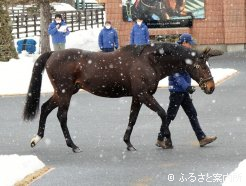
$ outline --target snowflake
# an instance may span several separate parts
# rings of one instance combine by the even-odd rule
[[[159,48],[159,53],[162,54],[164,54],[164,49],[162,47],[160,50]]]
[[[194,62],[190,59],[185,59],[185,63],[188,65],[190,65]]]
[[[48,138],[45,139],[45,143],[48,147],[51,143],[51,140]]]
[[[196,52],[191,52],[191,54],[193,57],[196,56]]]

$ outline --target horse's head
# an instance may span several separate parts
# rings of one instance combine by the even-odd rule
[[[136,55],[141,56],[143,53],[144,59],[151,61],[153,66],[156,66],[156,69],[161,70],[163,73],[161,77],[166,77],[166,76],[181,70],[182,71],[186,71],[190,74],[191,78],[195,80],[199,85],[202,90],[207,94],[212,94],[215,88],[215,84],[210,70],[208,65],[208,61],[209,57],[221,55],[223,54],[221,51],[217,50],[206,49],[202,52],[200,52],[181,46],[177,44],[167,43],[152,43],[151,45],[137,46],[137,50],[133,51],[138,51]],[[148,54],[148,58],[144,57]]]
[[[211,73],[208,62],[209,57],[214,56],[222,55],[223,54],[221,51],[213,50],[209,49],[206,49],[202,52],[191,52],[192,59],[189,58],[185,59],[186,66],[185,68],[186,70],[190,75],[199,85],[202,90],[207,94],[212,94],[215,88],[215,85],[212,74]]]

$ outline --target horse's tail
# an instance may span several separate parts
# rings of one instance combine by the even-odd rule
[[[23,115],[23,119],[27,121],[29,120],[33,120],[38,112],[39,110],[40,95],[41,89],[42,80],[42,76],[45,66],[46,63],[49,57],[51,56],[52,52],[47,52],[39,56],[39,57],[34,64],[31,80],[29,86],[28,92],[26,96],[26,100]]]

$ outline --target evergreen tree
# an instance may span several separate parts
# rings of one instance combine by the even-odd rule
[[[0,61],[8,61],[12,58],[18,58],[18,57],[14,44],[14,39],[12,35],[12,27],[11,22],[9,16],[7,5],[7,0],[1,0],[0,3],[0,43]]]

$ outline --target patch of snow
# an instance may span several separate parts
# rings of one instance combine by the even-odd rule
[[[27,176],[28,175],[44,167],[46,165],[35,156],[31,155],[24,155],[22,156],[15,154],[12,155],[0,155],[0,185],[5,186],[11,186],[15,184],[16,182],[21,180]]]
[[[56,12],[61,11],[76,11],[76,9],[72,6],[69,4],[64,3],[60,3],[52,2],[54,3],[49,4],[54,7],[55,11],[58,11]]]
[[[246,184],[246,159],[241,162],[240,162],[238,167],[232,172],[227,176],[223,184],[221,185],[224,186],[245,186]]]

